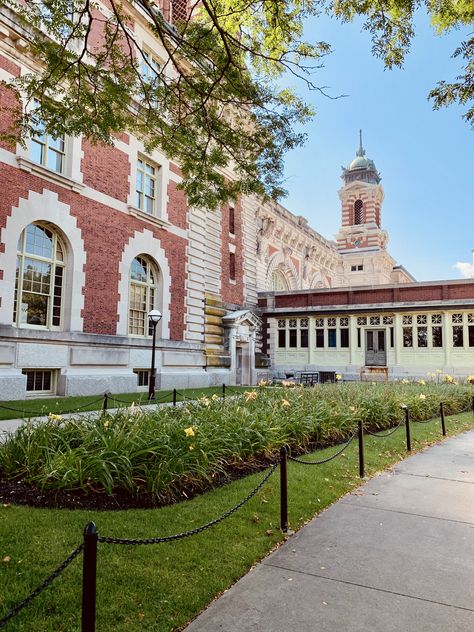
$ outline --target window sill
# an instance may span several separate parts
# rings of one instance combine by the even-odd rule
[[[26,172],[41,176],[48,180],[65,187],[73,191],[78,192],[82,191],[86,186],[82,183],[77,181],[64,175],[47,168],[34,162],[27,158],[20,156],[16,157],[20,169]]]
[[[128,205],[128,210],[129,214],[140,219],[147,221],[161,227],[168,227],[172,225],[167,221],[155,215],[150,214],[143,211],[134,206]]]

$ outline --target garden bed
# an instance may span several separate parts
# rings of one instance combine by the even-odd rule
[[[278,458],[279,449],[286,444],[297,454],[342,442],[354,432],[360,418],[371,431],[387,429],[397,423],[403,414],[402,406],[407,406],[413,421],[424,421],[438,414],[440,402],[444,403],[446,415],[469,409],[473,390],[471,386],[426,384],[337,384],[305,388],[301,387],[249,390],[239,397],[223,401],[216,395],[202,398],[178,408],[165,408],[148,413],[136,407],[126,408],[114,415],[105,414],[99,418],[65,420],[54,414],[46,423],[26,423],[0,447],[0,467],[4,495],[11,494],[17,503],[22,496],[30,502],[52,506],[112,508],[159,506],[182,500],[264,467]]]

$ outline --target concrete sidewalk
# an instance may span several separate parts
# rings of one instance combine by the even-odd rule
[[[344,632],[450,632],[474,632],[474,430],[433,447],[404,461],[339,501],[313,520],[236,584],[185,629],[189,632]]]

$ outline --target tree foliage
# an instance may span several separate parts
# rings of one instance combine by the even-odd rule
[[[413,19],[420,2],[401,0],[197,0],[188,12],[171,20],[160,9],[164,0],[135,0],[130,3],[117,0],[104,0],[102,5],[92,0],[4,0],[4,7],[16,14],[31,54],[38,62],[38,70],[8,82],[24,105],[17,113],[10,135],[24,139],[36,131],[41,123],[50,135],[83,134],[96,142],[112,143],[116,133],[127,130],[142,139],[148,152],[157,148],[180,165],[184,178],[182,186],[191,204],[213,208],[242,193],[255,193],[274,197],[280,195],[284,152],[303,143],[304,135],[296,131],[314,112],[293,90],[282,84],[293,75],[315,90],[325,91],[313,82],[313,75],[331,49],[326,42],[306,42],[302,30],[306,20],[325,10],[346,22],[361,14],[372,37],[374,54],[381,56],[388,67],[402,64],[414,34]],[[465,73],[452,84],[441,82],[431,95],[437,108],[455,101],[469,104],[473,95],[473,39],[454,53],[465,61]],[[473,22],[473,0],[424,0],[439,32]],[[141,19],[161,47],[163,61],[157,66],[135,34],[134,22]],[[472,106],[465,116],[472,122],[474,114]]]

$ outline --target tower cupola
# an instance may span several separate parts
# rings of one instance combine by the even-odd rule
[[[346,186],[352,182],[360,181],[379,185],[381,178],[373,161],[365,156],[366,152],[362,144],[362,130],[360,130],[360,142],[359,147],[356,153],[356,157],[351,161],[347,168],[342,167],[342,177]]]

